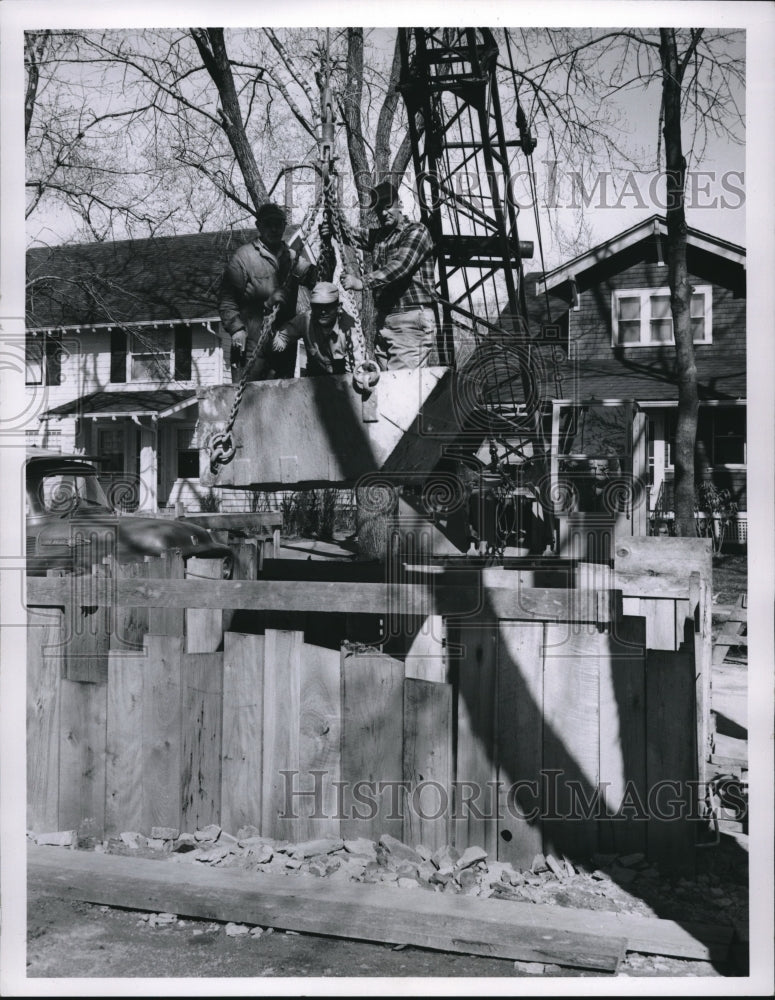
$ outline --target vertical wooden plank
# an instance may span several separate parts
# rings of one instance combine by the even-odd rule
[[[223,634],[223,609],[185,609],[186,653],[210,653],[222,648]],[[222,560],[191,558],[187,562],[185,574],[188,578],[222,579]]]
[[[141,830],[144,822],[143,805],[143,701],[144,656],[142,652],[126,652],[110,651],[107,690],[106,800],[106,834],[117,835],[124,831]]]
[[[641,598],[641,615],[645,617],[647,630],[646,641],[648,650],[657,650],[676,651],[682,641],[683,629],[678,637],[676,631],[676,619],[675,600],[659,598]]]
[[[694,634],[696,677],[695,687],[697,730],[698,775],[700,781],[705,782],[709,777],[712,665],[712,598],[710,581],[701,576],[699,580],[694,580],[698,608],[699,628]]]
[[[646,500],[646,485],[649,481],[647,428],[648,422],[647,414],[643,410],[638,410],[631,415],[632,439],[632,473],[633,481],[641,485],[640,490],[633,490],[634,500],[641,496],[642,502],[633,504],[631,515],[632,522],[631,533],[637,536],[646,536],[648,528],[648,512]]]
[[[149,619],[148,632],[157,635],[183,636],[184,632],[185,616],[184,608],[158,608],[154,607],[148,609]],[[180,550],[169,550],[159,557],[146,559],[147,569],[147,575],[153,579],[182,579],[184,575],[184,562]]]
[[[223,653],[219,652],[185,653],[182,658],[181,680],[182,684],[182,768],[181,772],[182,818],[184,828],[193,830],[219,821],[221,813],[221,766],[223,687]]]
[[[42,832],[56,829],[58,822],[59,788],[59,737],[60,721],[59,704],[62,667],[62,612],[57,608],[41,608],[28,610],[27,645],[27,714],[26,739],[27,761],[27,825],[30,830]]]
[[[144,830],[147,834],[154,825],[181,828],[181,668],[183,638],[181,634],[171,636],[150,634],[145,637],[145,656],[143,660],[143,777],[142,781]]]
[[[422,623],[412,640],[405,659],[405,677],[443,683],[447,681],[446,659],[444,645],[444,621],[442,615],[429,615]]]
[[[264,635],[228,633],[224,634],[223,714],[221,784],[221,823],[224,829],[234,834],[243,826],[251,824],[261,829],[262,786],[264,651]]]
[[[691,782],[697,779],[695,696],[695,663],[693,646],[687,645],[677,652],[649,650],[647,654],[646,687],[646,729],[647,739],[646,778],[649,791],[648,855],[663,871],[691,877],[695,863],[694,841],[696,824],[687,820],[692,808]]]
[[[287,793],[298,779],[299,759],[300,697],[300,662],[303,632],[266,629],[264,643],[263,754],[262,831],[264,835],[293,841],[297,840],[298,820],[293,816],[294,801],[289,799]],[[284,775],[283,771],[292,772]]]
[[[542,790],[540,776],[543,759],[543,651],[544,627],[542,623],[521,623],[501,621],[499,632],[497,674],[497,755],[499,790],[499,808],[497,858],[522,868],[530,867],[536,854],[543,849],[540,816]]]
[[[70,592],[71,600],[66,610],[68,633],[65,649],[65,675],[69,680],[93,683],[105,683],[107,678],[107,662],[110,643],[110,608],[108,602],[95,605],[84,605],[86,589],[91,587],[96,578],[102,579],[105,587],[109,585],[104,566],[93,566],[91,575],[69,576],[62,581]]]
[[[597,847],[595,806],[599,777],[599,678],[600,656],[608,637],[589,626],[547,623],[544,656],[544,734],[543,739],[545,782],[544,815],[544,850],[587,860]]]
[[[348,838],[361,836],[377,839],[384,832],[401,839],[403,832],[402,810],[399,793],[403,767],[402,757],[404,668],[401,662],[377,653],[355,653],[342,649],[342,752],[343,812],[345,817],[341,822],[342,836]],[[379,782],[387,783],[380,794]]]
[[[404,811],[404,842],[413,846],[422,844],[432,850],[444,847],[449,841],[452,794],[452,685],[408,677],[404,681],[404,700],[403,779],[408,783]]]
[[[234,563],[232,579],[237,580],[254,580],[258,579],[259,551],[260,542],[254,539],[242,539],[231,545],[234,556]],[[230,609],[224,609],[222,613],[222,629],[224,633],[230,630],[235,622],[236,612]]]
[[[340,823],[334,782],[339,782],[341,774],[341,651],[305,642],[302,648],[301,675],[301,695],[298,792],[315,791],[315,796],[301,795],[294,799],[299,816],[298,835],[301,841],[322,837],[340,835]]]
[[[118,605],[112,608],[112,625],[110,641],[110,650],[120,652],[131,650],[141,651],[143,647],[143,638],[148,633],[149,615],[149,608],[129,607]],[[144,577],[148,575],[148,563],[138,562],[122,564],[113,562],[113,572],[116,579]]]
[[[606,818],[601,819],[598,828],[601,852],[626,854],[646,851],[646,827],[645,818],[648,795],[646,784],[646,694],[645,690],[646,634],[646,619],[622,617],[616,624],[607,649],[600,656],[600,782]]]
[[[455,644],[460,644],[463,652],[454,665],[456,680],[456,713],[457,717],[455,793],[453,828],[454,844],[460,851],[471,845],[481,847],[493,858],[497,853],[497,814],[495,748],[495,706],[497,651],[497,628],[489,625],[468,625],[454,630]]]
[[[73,681],[63,678],[61,684],[60,713],[59,786],[59,829],[79,829],[99,838],[104,835],[105,819],[107,709],[107,685]]]

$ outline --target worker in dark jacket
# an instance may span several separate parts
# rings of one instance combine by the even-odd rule
[[[348,290],[369,289],[373,294],[377,312],[377,332],[375,342],[375,359],[382,369],[414,368],[430,364],[436,341],[436,319],[433,307],[434,285],[433,246],[429,232],[424,224],[404,218],[397,188],[391,182],[383,182],[373,189],[374,210],[380,223],[377,229],[347,228],[345,234],[355,243],[373,254],[374,270],[362,277],[352,274],[344,274],[341,285]]]
[[[278,328],[295,315],[298,289],[300,285],[312,288],[316,279],[316,268],[283,241],[287,221],[284,210],[271,202],[260,206],[256,216],[257,238],[239,248],[229,260],[222,279],[219,307],[222,325],[231,338],[232,376],[234,380],[241,375],[258,339],[267,315],[276,304],[280,306],[274,326]],[[253,380],[294,377],[296,362],[296,341],[281,352],[274,351],[270,336],[264,348],[251,366],[249,378]]]

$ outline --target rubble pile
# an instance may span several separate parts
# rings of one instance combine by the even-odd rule
[[[131,830],[92,846],[95,851],[153,857],[173,862],[237,868],[258,874],[310,876],[333,882],[379,883],[398,890],[422,890],[474,897],[612,911],[737,926],[747,925],[747,894],[744,876],[736,879],[713,870],[687,877],[664,878],[639,852],[627,855],[594,854],[586,865],[550,854],[537,854],[529,869],[519,869],[507,862],[489,860],[486,850],[473,846],[462,852],[450,845],[434,850],[420,844],[413,847],[385,833],[376,842],[366,838],[346,839],[326,837],[293,844],[263,836],[255,826],[245,826],[232,835],[215,823],[189,833],[166,827],[153,827],[149,837]],[[38,842],[71,847],[84,846],[73,830],[61,833],[30,836]]]

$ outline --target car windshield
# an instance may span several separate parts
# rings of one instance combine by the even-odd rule
[[[110,505],[96,475],[85,473],[55,472],[41,477],[29,498],[33,509],[39,512],[59,514],[63,516],[81,507],[100,507],[110,511]]]

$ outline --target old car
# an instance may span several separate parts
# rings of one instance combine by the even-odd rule
[[[121,563],[142,562],[146,556],[157,556],[169,550],[179,550],[185,560],[191,557],[222,560],[222,576],[230,578],[233,561],[232,551],[227,546],[216,542],[205,528],[183,520],[138,513],[120,513],[111,506],[100,482],[96,465],[86,457],[36,450],[28,454],[26,466],[26,554],[28,575],[44,575],[48,569],[59,569],[75,573],[87,573],[109,553]]]

